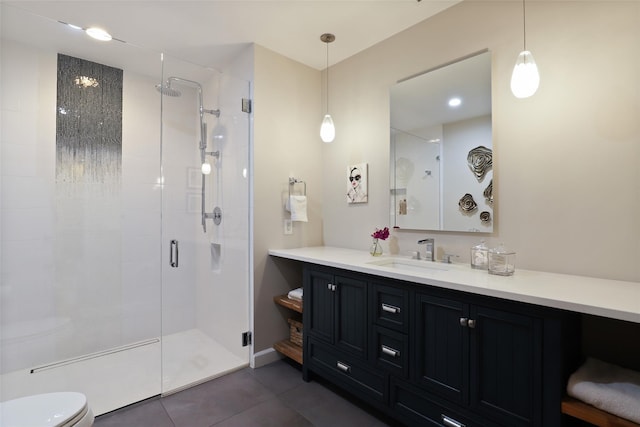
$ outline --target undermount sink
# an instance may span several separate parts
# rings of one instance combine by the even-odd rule
[[[367,264],[399,270],[418,272],[437,271],[448,271],[448,268],[442,265],[435,264],[434,262],[410,259],[396,258],[385,258],[383,259],[367,262]]]

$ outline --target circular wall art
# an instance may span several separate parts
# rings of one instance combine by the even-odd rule
[[[492,179],[489,184],[486,188],[483,193],[483,195],[489,204],[493,204],[492,182]]]
[[[469,151],[467,159],[468,164],[471,170],[474,174],[479,182],[483,180],[488,171],[492,168],[492,150],[483,146],[479,146]]]
[[[472,195],[468,193],[466,193],[459,201],[459,206],[461,210],[465,213],[470,213],[476,210],[477,208],[477,204],[474,200]]]

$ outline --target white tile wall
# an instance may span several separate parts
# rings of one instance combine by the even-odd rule
[[[26,324],[27,333],[41,332],[50,317],[69,318],[74,334],[52,331],[61,341],[52,340],[52,335],[2,346],[3,372],[123,344],[131,340],[158,336],[160,332],[160,188],[156,185],[160,172],[160,135],[159,94],[154,90],[155,79],[125,73],[123,108],[123,172],[120,184],[99,184],[91,185],[55,184],[55,126],[56,54],[2,40],[1,76],[3,125],[1,134],[2,188],[2,331],[19,329]],[[30,356],[37,349],[38,358]]]

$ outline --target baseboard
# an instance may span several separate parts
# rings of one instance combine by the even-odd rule
[[[253,354],[251,362],[251,368],[258,368],[269,364],[279,360],[283,358],[283,356],[272,348],[268,348]]]

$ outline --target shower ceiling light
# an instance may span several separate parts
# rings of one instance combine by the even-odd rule
[[[526,27],[525,0],[523,0],[523,49],[518,56],[511,78],[511,89],[513,94],[518,98],[526,98],[532,96],[537,91],[540,82],[540,78],[537,66],[531,52],[526,49]]]
[[[96,27],[90,27],[85,30],[86,34],[93,38],[97,40],[104,41],[110,41],[112,40],[112,36],[104,30]]]
[[[326,43],[327,60],[326,75],[327,76],[326,83],[326,94],[327,112],[322,122],[320,130],[320,135],[323,142],[327,143],[331,143],[335,138],[335,127],[331,116],[329,113],[329,59],[328,55],[329,49],[329,44],[335,40],[335,35],[328,33],[324,33],[320,38],[322,42]]]

